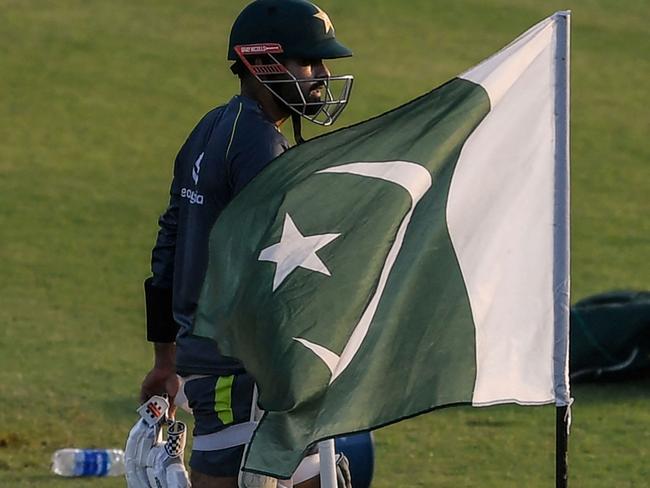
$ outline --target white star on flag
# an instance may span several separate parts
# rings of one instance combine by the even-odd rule
[[[296,226],[288,212],[285,217],[281,239],[279,243],[269,246],[261,251],[258,260],[274,262],[277,264],[273,282],[273,290],[274,292],[289,274],[299,267],[331,276],[329,269],[315,253],[341,235],[339,233],[304,236]]]

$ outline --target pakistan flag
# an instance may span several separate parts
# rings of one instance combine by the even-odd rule
[[[211,235],[209,265],[196,317],[195,333],[216,339],[223,353],[240,359],[259,384],[259,406],[265,411],[250,445],[244,469],[288,479],[311,443],[338,435],[375,428],[443,406],[455,404],[490,405],[509,402],[524,404],[567,403],[569,399],[567,368],[568,301],[568,13],[561,12],[539,23],[503,50],[452,81],[386,114],[299,145],[276,159],[238,195],[217,220]]]

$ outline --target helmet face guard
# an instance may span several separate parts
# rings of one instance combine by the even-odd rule
[[[298,79],[275,57],[283,53],[282,45],[275,43],[261,43],[259,44],[236,45],[234,49],[239,59],[250,73],[293,112],[318,125],[329,126],[339,117],[349,101],[353,83],[353,75],[332,76],[321,78]],[[302,88],[305,84],[318,85],[320,93],[320,100],[307,100]],[[296,101],[288,100],[279,93],[280,86],[293,86],[297,94]],[[252,64],[246,57],[256,57],[263,60],[262,64]]]

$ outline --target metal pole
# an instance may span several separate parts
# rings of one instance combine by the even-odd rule
[[[569,413],[569,406],[556,407],[556,488],[568,488],[568,437],[569,427],[568,423]]]
[[[554,242],[555,252],[553,281],[555,297],[555,355],[554,353],[556,412],[556,488],[568,488],[568,439],[570,420],[570,399],[568,367],[569,335],[569,216],[569,162],[570,156],[569,152],[570,82],[569,76],[570,66],[570,10],[555,13],[556,23],[555,109],[556,139],[555,170],[555,221]]]
[[[335,443],[333,438],[319,443],[320,471],[320,488],[337,488],[335,453]]]
[[[555,337],[554,366],[555,396],[558,407],[570,403],[568,364],[569,337],[570,285],[570,201],[569,145],[570,129],[569,125],[570,83],[569,77],[570,11],[555,13],[556,24],[555,95],[555,172],[554,245],[553,289],[555,305],[554,316]]]

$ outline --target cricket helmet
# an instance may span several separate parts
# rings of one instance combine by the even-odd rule
[[[306,0],[255,0],[243,9],[235,21],[230,33],[228,59],[239,62],[279,99],[295,113],[315,123],[322,125],[331,125],[348,103],[353,81],[352,75],[332,76],[325,78],[298,79],[284,67],[282,61],[288,58],[314,60],[342,58],[352,56],[352,51],[336,39],[334,27],[327,14],[317,6]],[[308,99],[300,86],[316,82],[322,85],[320,100]],[[281,84],[291,84],[295,87],[297,95],[293,101],[279,94]]]

